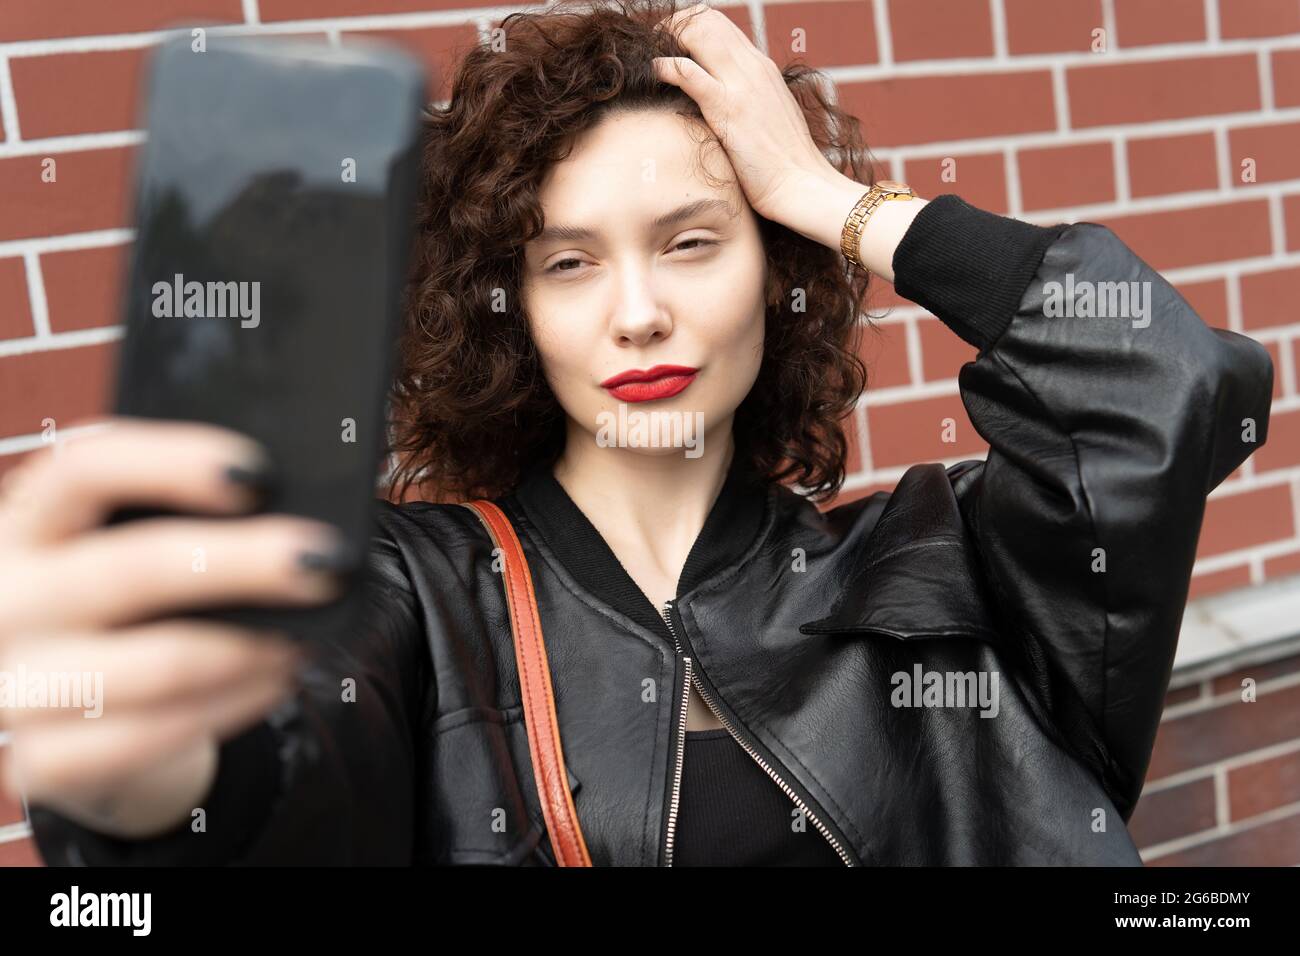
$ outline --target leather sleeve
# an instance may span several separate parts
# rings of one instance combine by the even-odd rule
[[[1078,757],[1095,770],[1126,821],[1141,791],[1168,685],[1207,495],[1266,440],[1274,369],[1267,351],[1251,338],[1207,326],[1175,289],[1104,226],[1090,222],[1041,227],[981,210],[946,194],[922,209],[894,254],[896,290],[931,311],[979,352],[958,375],[962,398],[974,428],[991,445],[984,467],[965,462],[948,468],[966,522],[976,542],[991,600],[1003,626],[1019,638],[1038,695]]]
[[[50,808],[34,804],[28,810],[37,847],[48,865],[409,865],[414,844],[415,746],[423,710],[433,686],[409,578],[399,551],[387,529],[387,502],[379,502],[380,528],[372,538],[368,571],[364,584],[368,614],[362,631],[338,640],[316,642],[302,672],[299,692],[266,718],[222,744],[217,776],[205,802],[206,832],[192,833],[189,819],[165,833],[143,840],[123,840],[89,829]],[[354,700],[345,700],[344,680],[355,680]]]

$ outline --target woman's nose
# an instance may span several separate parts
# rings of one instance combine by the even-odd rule
[[[651,288],[649,282],[643,279],[628,279],[623,286],[621,298],[615,305],[610,325],[611,334],[619,344],[641,346],[654,340],[668,337],[672,330],[672,321],[668,309],[661,299]]]

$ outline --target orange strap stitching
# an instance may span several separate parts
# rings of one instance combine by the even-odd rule
[[[525,723],[537,786],[546,825],[551,834],[558,866],[591,866],[590,857],[578,821],[567,779],[547,658],[531,575],[518,537],[505,514],[490,501],[483,499],[462,504],[478,514],[504,558],[504,577],[525,714]]]

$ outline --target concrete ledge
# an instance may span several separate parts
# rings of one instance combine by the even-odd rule
[[[1185,611],[1170,688],[1180,687],[1247,665],[1259,663],[1300,653],[1300,574],[1189,602]]]

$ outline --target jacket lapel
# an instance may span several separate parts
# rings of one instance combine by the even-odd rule
[[[897,483],[866,543],[864,552],[830,614],[799,626],[802,634],[840,634],[873,633],[903,639],[968,636],[994,644],[1000,641],[979,583],[983,580],[976,547],[963,521],[951,480],[941,464],[925,464],[910,468]]]

